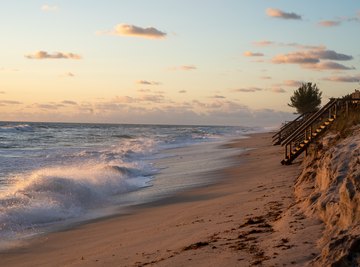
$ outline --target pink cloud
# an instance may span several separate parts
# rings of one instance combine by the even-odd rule
[[[138,26],[126,24],[119,24],[115,26],[114,30],[110,32],[110,34],[124,36],[136,37],[152,39],[162,39],[166,37],[167,35],[166,33],[159,30],[153,27],[149,27],[143,28]]]
[[[357,76],[333,76],[324,78],[324,80],[328,81],[339,82],[356,83],[360,82],[360,75],[355,75]]]
[[[198,68],[194,65],[182,65],[184,66],[172,67],[168,69],[174,71],[180,70],[187,71],[197,70],[196,69]]]
[[[272,17],[277,18],[291,20],[289,19],[297,20],[301,20],[302,18],[301,16],[295,13],[291,12],[292,13],[282,11],[278,9],[270,8],[269,7],[266,11],[266,14],[270,17]]]
[[[347,67],[341,64],[334,62],[323,62],[322,60],[347,61],[354,59],[351,55],[349,55],[338,53],[332,50],[328,50],[324,47],[320,49],[304,50],[283,54],[278,55],[272,58],[272,63],[279,64],[298,64],[305,68],[322,70],[331,69],[340,70],[344,70],[355,69],[352,67]]]
[[[185,66],[181,66],[180,69],[188,71],[189,70],[193,70],[197,69],[197,67],[193,65],[183,65]]]
[[[82,58],[80,55],[72,53],[56,52],[49,54],[48,52],[44,51],[38,51],[32,54],[25,55],[26,58],[31,59],[73,59],[78,60]]]
[[[338,26],[342,23],[339,21],[335,21],[327,20],[323,20],[325,21],[320,21],[318,24],[323,27],[333,27]]]
[[[299,87],[304,83],[301,81],[291,80],[287,80],[283,82],[283,85],[289,87]]]
[[[265,46],[269,46],[274,44],[274,42],[265,40],[261,41],[255,42],[252,43],[256,46],[264,47]]]
[[[262,53],[257,52],[245,51],[243,55],[247,57],[261,57],[265,55]]]

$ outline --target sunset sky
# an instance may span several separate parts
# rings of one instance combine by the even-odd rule
[[[286,105],[293,92],[303,82],[315,82],[323,93],[323,104],[331,97],[339,97],[349,93],[360,87],[360,2],[356,0],[319,0],[315,1],[261,0],[115,0],[95,1],[91,0],[27,1],[14,0],[0,2],[0,28],[1,32],[0,53],[0,121],[38,121],[128,123],[202,124],[221,125],[255,125],[274,126],[289,118],[294,110]]]

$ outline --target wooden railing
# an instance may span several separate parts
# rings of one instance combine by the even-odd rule
[[[332,99],[323,107],[319,110],[313,114],[309,116],[299,124],[297,126],[287,137],[280,141],[281,145],[285,147],[285,151],[284,159],[280,162],[284,165],[288,165],[300,155],[305,151],[306,151],[309,145],[326,131],[328,130],[331,124],[335,121],[339,114],[339,110],[342,109],[345,111],[341,114],[348,114],[350,109],[355,105],[360,105],[360,99],[351,98],[353,99]]]
[[[287,122],[280,128],[278,132],[273,135],[272,138],[273,145],[279,145],[285,139],[296,129],[308,118],[310,117],[312,113],[305,113],[300,115],[292,121],[288,122]]]

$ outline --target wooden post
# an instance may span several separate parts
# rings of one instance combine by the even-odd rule
[[[337,106],[338,102],[336,102],[335,107],[335,115],[334,113],[336,119],[337,115]]]
[[[292,140],[290,143],[289,154],[289,159],[291,157],[292,153]]]

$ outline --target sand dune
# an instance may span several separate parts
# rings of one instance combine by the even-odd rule
[[[360,186],[360,127],[357,127],[352,135],[344,139],[339,140],[338,136],[334,134],[330,134],[315,148],[316,152],[307,158],[304,163],[304,169],[296,184],[296,194],[303,211],[309,216],[321,219],[325,225],[325,230],[318,246],[323,248],[321,253],[312,264],[324,267],[333,264],[336,266],[358,266],[360,262],[359,250],[360,238],[360,196],[359,192]]]

